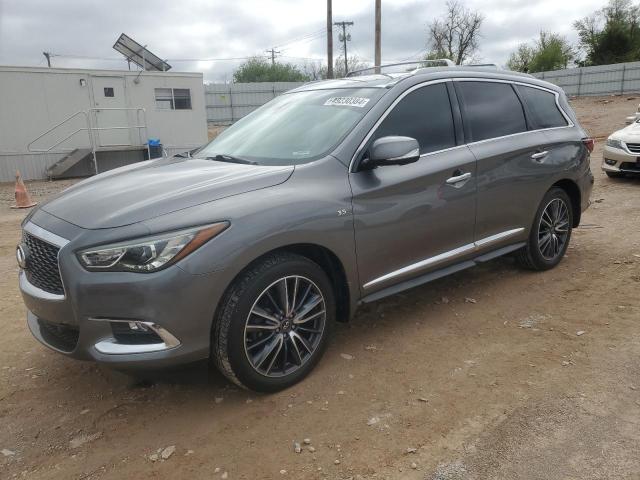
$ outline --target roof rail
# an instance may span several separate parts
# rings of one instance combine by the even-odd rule
[[[382,69],[399,66],[410,65],[419,65],[414,70],[431,67],[448,67],[455,66],[454,62],[449,59],[431,59],[427,60],[422,60],[401,62],[369,67],[364,68],[352,71],[347,73],[346,77],[350,77],[358,75],[364,72],[372,71],[377,74],[376,70],[381,73]]]

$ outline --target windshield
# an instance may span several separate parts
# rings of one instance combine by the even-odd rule
[[[355,88],[306,91],[281,95],[245,117],[227,129],[211,142],[195,153],[193,157],[224,161],[228,159],[263,165],[291,165],[309,162],[327,154],[341,141],[383,94],[385,90],[373,88]]]

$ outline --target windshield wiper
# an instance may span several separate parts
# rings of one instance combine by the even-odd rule
[[[258,165],[257,162],[250,161],[243,158],[230,155],[218,154],[214,156],[208,156],[204,158],[208,160],[213,160],[222,162],[242,164],[253,165]]]

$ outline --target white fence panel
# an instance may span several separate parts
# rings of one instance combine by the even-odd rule
[[[233,123],[277,96],[303,84],[299,82],[262,82],[258,83],[205,84],[205,98],[208,123],[219,125],[227,125]]]
[[[640,62],[630,62],[618,64],[595,66],[534,73],[535,77],[548,81],[559,86],[570,96],[582,96],[636,93],[640,91]]]

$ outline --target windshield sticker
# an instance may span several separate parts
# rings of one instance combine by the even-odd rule
[[[369,102],[370,98],[356,97],[332,97],[327,100],[324,104],[326,106],[350,106],[362,108]]]

